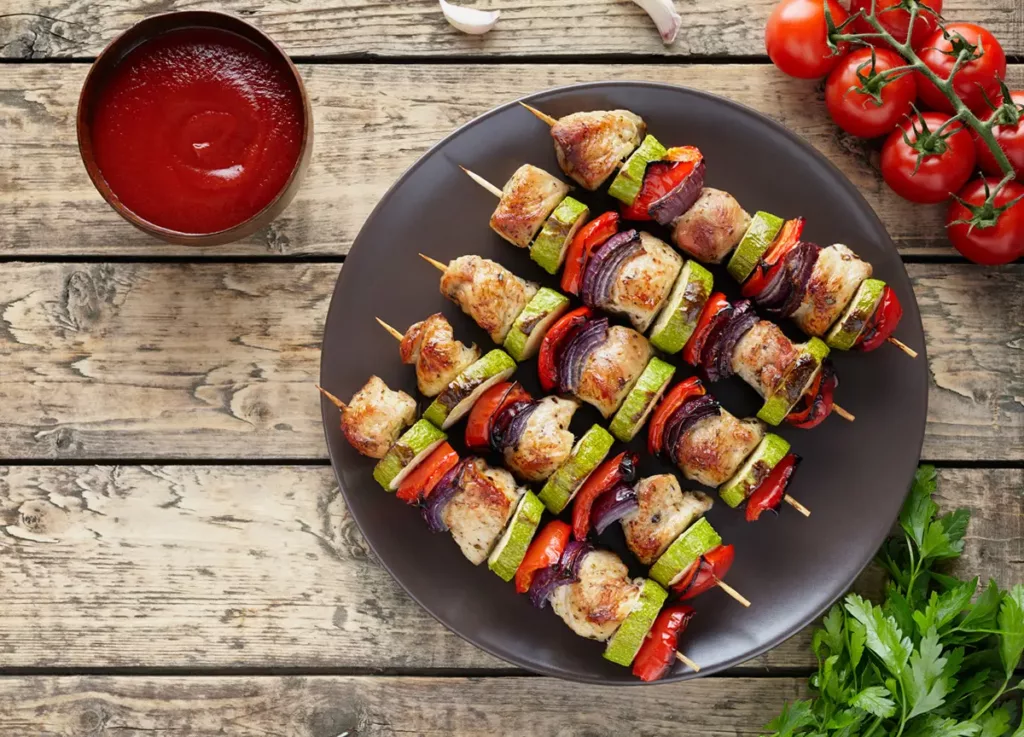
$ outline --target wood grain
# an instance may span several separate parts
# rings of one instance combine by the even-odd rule
[[[12,16],[0,20],[0,57],[32,59],[94,56],[123,29],[152,13],[183,9],[214,9],[237,13],[274,37],[289,53],[302,56],[419,57],[484,57],[497,55],[573,57],[655,55],[678,57],[722,57],[764,55],[763,28],[776,0],[681,0],[675,3],[683,22],[676,43],[665,47],[649,17],[634,4],[621,0],[478,0],[466,4],[485,9],[501,9],[502,17],[495,29],[484,37],[466,36],[448,26],[435,0],[319,0],[297,3],[292,0],[165,0],[156,6],[124,0],[5,0],[4,11]],[[946,0],[942,11],[947,18],[981,23],[992,30],[1010,55],[1024,53],[1024,14],[1016,0]]]
[[[765,112],[810,141],[852,180],[879,214],[904,254],[952,253],[942,227],[944,207],[912,205],[888,191],[877,172],[877,150],[846,135],[830,124],[816,83],[786,78],[768,65],[721,66],[646,65],[318,65],[302,67],[315,110],[316,143],[309,174],[295,202],[267,229],[239,243],[199,250],[160,244],[126,224],[104,203],[86,175],[77,150],[74,123],[78,93],[87,69],[84,65],[8,65],[0,77],[0,223],[0,256],[26,258],[61,255],[185,255],[192,257],[233,254],[264,256],[345,254],[369,212],[390,185],[430,147],[459,126],[501,103],[552,86],[596,80],[659,80],[711,91]],[[1013,66],[1009,78],[1011,87],[1024,86],[1024,66]],[[631,12],[629,3],[616,1],[620,10]]]
[[[0,459],[249,458],[326,458],[318,398],[312,386],[319,376],[319,352],[325,315],[339,266],[327,264],[212,264],[11,264],[4,266],[5,290],[0,297],[0,354],[5,355],[0,391],[5,420],[0,425]],[[931,365],[931,406],[923,457],[938,460],[1024,460],[1024,373],[1020,316],[1024,311],[1024,266],[991,269],[967,266],[912,264],[908,267],[921,303]]]
[[[0,659],[5,667],[306,668],[328,668],[361,672],[421,673],[425,671],[512,670],[450,633],[410,600],[375,561],[347,512],[329,468],[292,466],[112,466],[0,467],[0,558],[7,562],[0,583]],[[1020,516],[1023,470],[941,470],[938,499],[945,509],[966,505],[974,512],[964,556],[955,568],[958,574],[997,578],[1004,586],[1024,579],[1024,517]],[[747,672],[770,673],[773,668],[811,668],[810,631],[805,632],[747,665]],[[867,572],[857,586],[868,595],[878,589],[878,575]],[[6,712],[0,696],[0,734]]]
[[[71,677],[67,678],[19,678],[0,681],[0,731],[20,737],[112,736],[158,734],[164,737],[268,737],[392,737],[403,734],[424,737],[469,737],[519,734],[534,737],[609,737],[627,734],[660,737],[756,736],[785,702],[806,694],[804,679],[706,679],[692,683],[628,689],[581,685],[544,678],[492,678],[488,679],[383,677],[230,678],[127,678]]]

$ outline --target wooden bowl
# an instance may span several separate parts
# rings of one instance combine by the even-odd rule
[[[214,11],[183,11],[154,15],[136,23],[108,45],[92,65],[81,91],[77,115],[77,134],[80,153],[92,182],[110,206],[126,220],[139,229],[166,242],[179,245],[200,246],[220,245],[241,239],[270,224],[292,200],[299,188],[310,161],[313,144],[313,122],[310,101],[300,74],[285,52],[268,36],[254,26],[234,16]],[[231,32],[252,42],[281,62],[293,77],[303,103],[303,132],[300,154],[288,179],[279,193],[261,210],[246,220],[232,227],[212,233],[185,233],[162,227],[144,219],[127,208],[109,186],[98,167],[93,149],[91,125],[94,105],[108,81],[115,67],[135,48],[161,34],[184,28],[212,28]]]

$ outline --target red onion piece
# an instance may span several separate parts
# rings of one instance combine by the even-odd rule
[[[538,407],[538,402],[525,400],[512,403],[502,409],[494,419],[490,435],[491,448],[499,453],[517,444],[522,436],[527,421],[532,413]]]
[[[633,486],[621,483],[602,494],[595,500],[591,509],[590,520],[593,527],[600,536],[608,526],[636,510],[639,506],[636,492]]]
[[[555,589],[563,585],[574,583],[576,579],[571,570],[564,569],[558,563],[535,573],[529,589],[529,597],[532,604],[538,608],[544,608]]]
[[[721,408],[716,399],[706,394],[684,402],[669,418],[664,429],[664,446],[672,462],[678,465],[677,447],[685,432],[698,422],[706,417],[720,414]]]
[[[430,495],[427,499],[422,511],[424,519],[429,529],[434,533],[446,531],[448,527],[443,518],[443,513],[448,504],[461,487],[466,465],[469,459],[464,459],[445,474],[439,481]]]
[[[642,250],[640,234],[637,230],[631,229],[614,235],[594,251],[585,266],[581,294],[582,302],[593,308],[602,308],[608,304],[611,290],[620,269],[624,263]]]
[[[648,207],[648,214],[661,225],[668,226],[692,207],[700,196],[704,186],[706,167],[705,161],[702,157],[683,181]],[[648,165],[648,170],[655,164]]]
[[[735,373],[732,358],[735,347],[742,336],[758,322],[759,318],[749,300],[742,300],[735,303],[727,314],[727,319],[713,335],[709,334],[702,351],[701,362],[706,377],[711,383],[731,376]]]
[[[799,306],[821,249],[815,244],[808,242],[802,242],[787,253],[781,266],[770,281],[755,298],[757,305],[769,313],[783,317],[789,317]]]
[[[609,324],[607,318],[600,318],[591,321],[583,326],[563,349],[559,358],[559,388],[561,392],[574,394],[578,391],[583,369],[588,358],[595,348],[607,341]]]

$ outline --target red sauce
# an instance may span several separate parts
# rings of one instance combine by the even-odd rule
[[[290,69],[258,46],[230,32],[214,29],[183,29],[163,34],[133,50],[119,63],[93,109],[92,143],[98,168],[113,192],[129,210],[154,225],[184,233],[212,233],[238,225],[263,209],[282,190],[297,162],[302,142],[304,111],[299,91]]]

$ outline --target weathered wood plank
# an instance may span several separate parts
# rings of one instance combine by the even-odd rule
[[[0,20],[0,57],[33,59],[94,56],[122,30],[150,14],[180,9],[219,9],[239,14],[273,36],[291,54],[309,56],[491,56],[495,55],[538,56],[649,55],[716,57],[764,55],[763,28],[776,0],[682,0],[675,3],[683,23],[675,44],[665,47],[648,17],[637,6],[622,0],[518,0],[514,2],[483,0],[471,3],[474,7],[503,11],[498,26],[484,38],[462,35],[446,24],[435,0],[411,0],[399,4],[385,0],[318,0],[299,4],[289,0],[169,0],[156,7],[124,0],[105,2],[74,0],[6,0],[4,11],[15,15]],[[943,13],[950,19],[980,23],[992,29],[1010,55],[1024,53],[1024,14],[1016,0],[946,0]]]
[[[77,150],[74,124],[77,96],[87,68],[83,65],[7,66],[0,78],[0,223],[0,255],[28,258],[40,255],[136,255],[141,254],[226,255],[344,254],[380,196],[421,154],[455,128],[499,104],[534,91],[558,85],[599,80],[659,80],[709,90],[751,106],[779,120],[825,153],[863,191],[904,253],[952,253],[942,227],[943,207],[912,205],[888,191],[876,170],[877,152],[831,125],[814,83],[786,78],[768,65],[688,66],[596,65],[371,66],[303,66],[312,96],[316,120],[316,147],[308,177],[295,202],[273,225],[243,242],[201,251],[162,245],[127,225],[104,203],[85,174]],[[1013,87],[1024,85],[1024,67],[1012,67],[1010,81]]]
[[[203,667],[384,669],[393,672],[510,668],[448,632],[412,602],[373,559],[338,494],[330,468],[283,466],[17,467],[0,467],[0,556],[6,562],[0,586],[0,664],[9,667]],[[1004,586],[1024,579],[1024,520],[1019,513],[1024,470],[941,470],[939,488],[942,507],[968,506],[975,511],[964,556],[955,569],[961,574],[997,578]],[[809,668],[814,665],[809,630],[749,664],[748,668]],[[862,592],[874,592],[879,578],[867,573],[857,585]]]
[[[325,458],[318,398],[310,385],[317,380],[324,318],[339,266],[319,264],[10,264],[4,267],[5,291],[0,297],[0,353],[5,355],[0,387],[5,419],[0,425],[0,458]],[[922,308],[932,371],[931,408],[923,457],[939,460],[1018,460],[1024,458],[1024,380],[1019,317],[1024,311],[1024,269],[915,264],[909,266]]]
[[[441,737],[524,734],[539,737],[546,735],[601,737],[628,734],[661,737],[755,736],[786,702],[807,695],[804,679],[705,679],[691,683],[632,689],[587,686],[544,678],[492,678],[486,679],[386,677],[222,678],[144,678],[67,677],[63,678],[19,678],[0,681],[0,730],[20,737],[97,736],[159,734],[163,737],[211,737],[229,734],[233,737],[390,737],[401,734]]]

